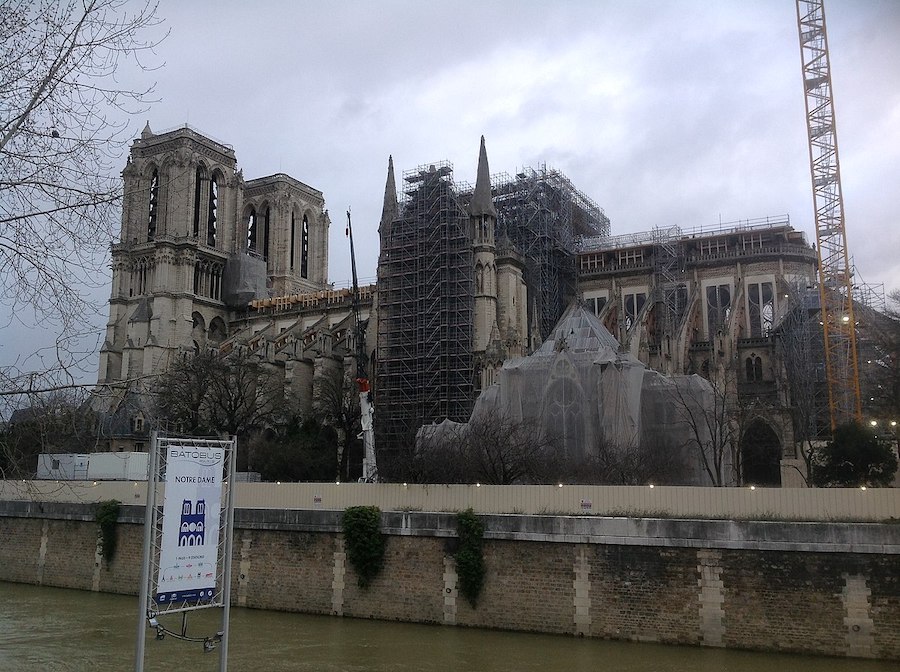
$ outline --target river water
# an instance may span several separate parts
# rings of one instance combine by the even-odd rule
[[[229,671],[405,672],[466,670],[490,672],[582,672],[603,670],[635,672],[739,672],[779,670],[794,672],[897,672],[897,664],[892,663],[680,647],[436,626],[406,624],[233,608],[230,634]],[[137,598],[131,597],[0,582],[0,672],[117,671],[134,670],[134,643],[137,615]],[[204,654],[202,644],[179,641],[168,636],[159,642],[150,630],[146,643],[145,670],[217,671],[218,651]],[[213,635],[221,611],[211,609],[188,616],[188,635]],[[169,630],[181,630],[181,618],[173,615],[163,623]]]

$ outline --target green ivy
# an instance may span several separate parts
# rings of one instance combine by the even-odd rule
[[[470,508],[457,514],[459,545],[455,556],[457,573],[460,591],[474,609],[484,582],[485,572],[482,546],[483,546],[484,525]]]
[[[348,560],[358,575],[358,585],[364,588],[368,586],[381,569],[383,565],[385,546],[384,538],[380,531],[381,512],[377,506],[355,506],[345,510],[342,517],[342,525],[347,551]]]
[[[117,522],[120,510],[120,503],[115,500],[107,500],[99,503],[96,510],[95,519],[99,526],[101,537],[101,549],[102,555],[108,564],[113,560],[117,545]]]

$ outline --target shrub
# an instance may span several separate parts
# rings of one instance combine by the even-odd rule
[[[345,509],[342,518],[342,525],[347,551],[348,560],[358,575],[358,585],[364,588],[368,586],[383,566],[385,547],[384,538],[380,531],[380,509],[375,506],[358,506]]]
[[[101,552],[108,565],[111,562],[115,554],[117,545],[117,522],[120,510],[120,503],[115,500],[108,500],[98,503],[95,515],[95,519],[99,526],[101,538]]]
[[[484,526],[471,508],[457,514],[459,545],[455,558],[460,591],[474,609],[483,586],[485,571],[482,547],[483,541]]]
[[[849,423],[837,427],[834,432],[833,439],[825,446],[814,453],[811,466],[811,481],[815,486],[825,487],[890,486],[898,467],[897,459],[888,443],[875,436],[873,432],[857,423]]]

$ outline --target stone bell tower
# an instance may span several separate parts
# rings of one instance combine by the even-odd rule
[[[227,336],[227,309],[223,300],[225,269],[229,258],[246,244],[240,235],[237,216],[243,184],[232,148],[202,135],[187,126],[156,136],[148,124],[132,146],[127,165],[123,172],[124,195],[120,242],[112,244],[112,284],[109,319],[102,351],[98,383],[133,380],[163,370],[173,355],[182,350],[198,350]]]

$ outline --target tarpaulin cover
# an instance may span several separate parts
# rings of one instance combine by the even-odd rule
[[[498,418],[513,422],[536,419],[544,432],[555,437],[568,458],[586,458],[596,454],[601,444],[627,450],[639,444],[664,438],[665,445],[682,455],[688,475],[687,482],[704,483],[697,455],[696,429],[703,431],[704,422],[687,422],[688,410],[693,410],[696,419],[712,406],[712,385],[697,375],[668,377],[648,369],[629,353],[620,350],[618,342],[595,315],[580,305],[573,304],[566,311],[547,340],[532,355],[506,361],[499,372],[496,383],[484,390],[475,403],[471,420]],[[435,439],[449,432],[457,433],[462,429],[457,422],[450,426],[446,422],[421,429],[420,436]]]

